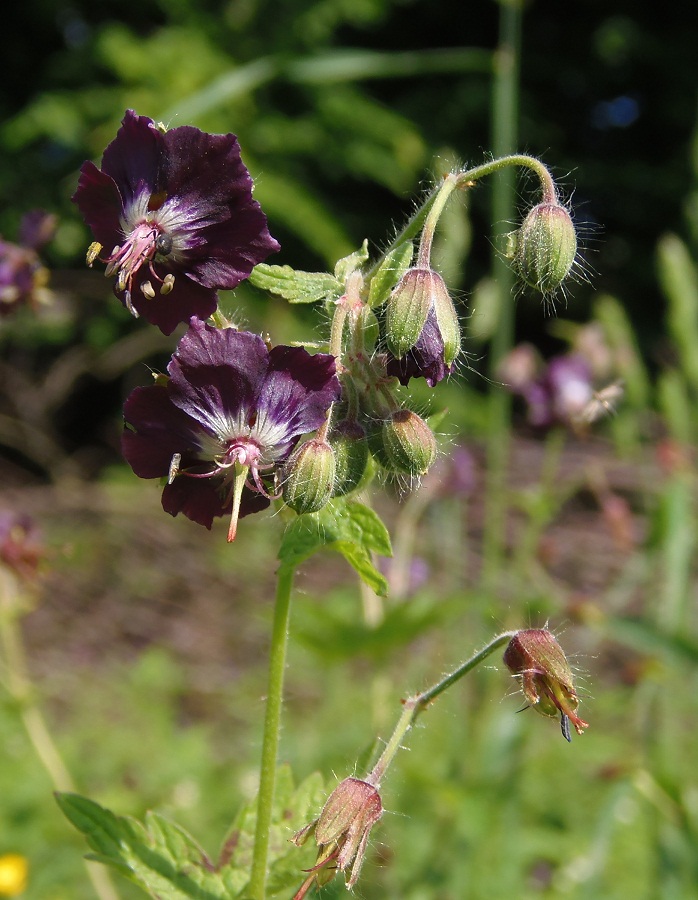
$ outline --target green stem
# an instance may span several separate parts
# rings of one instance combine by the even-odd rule
[[[60,792],[75,792],[75,784],[51,735],[42,713],[34,699],[34,690],[29,676],[24,645],[19,622],[19,610],[23,609],[15,578],[5,571],[0,571],[0,639],[2,643],[7,690],[17,705],[24,728],[37,756],[47,773],[54,788]],[[119,900],[119,896],[112,884],[108,871],[101,864],[85,861],[88,876],[99,900]]]
[[[437,224],[449,198],[457,186],[458,181],[457,176],[452,173],[447,175],[438,189],[436,196],[425,219],[420,241],[417,265],[422,268],[430,267],[431,250]]]
[[[471,188],[479,180],[487,176],[517,167],[528,168],[539,178],[541,190],[541,200],[554,202],[557,196],[557,192],[553,178],[546,166],[539,160],[534,157],[523,154],[513,154],[509,153],[472,168],[446,176],[447,180],[453,178],[453,182],[443,199],[444,204],[453,189],[465,190]],[[402,229],[372,266],[364,272],[364,283],[368,284],[386,256],[399,245],[414,238],[419,234],[437,201],[442,195],[443,183],[434,187]],[[494,215],[495,221],[505,224],[513,219],[513,200],[507,199],[508,217],[500,219],[499,215],[504,208],[504,204],[501,199],[506,195],[501,187],[498,192],[495,185],[493,201]],[[507,197],[513,196],[511,175],[505,182],[502,173],[498,181],[507,185]],[[504,261],[507,271],[511,272],[509,265]],[[499,140],[499,145],[503,144],[504,140]],[[512,275],[508,277],[511,285]]]
[[[494,638],[483,648],[430,688],[404,701],[404,708],[393,733],[379,759],[365,780],[378,787],[386,771],[397,752],[402,747],[402,742],[418,717],[427,707],[436,698],[493,653],[496,649],[509,642],[516,632],[511,631],[502,633]]]
[[[512,347],[514,334],[513,272],[507,260],[502,257],[500,244],[515,215],[513,171],[500,172],[493,185],[493,244],[492,273],[498,296],[498,323],[491,342],[489,365],[491,383],[495,385],[490,398],[487,456],[486,501],[483,546],[483,582],[492,586],[503,570],[502,563],[507,507],[506,477],[510,445],[511,395],[498,385],[497,368]],[[499,44],[495,59],[492,137],[493,151],[498,157],[511,153],[517,141],[519,70],[522,13],[520,3],[501,3]],[[527,156],[524,164],[535,171],[541,181],[544,199],[554,199],[556,191],[551,176],[537,159],[533,164]]]
[[[249,900],[265,900],[268,853],[275,787],[280,726],[291,597],[295,569],[283,565],[279,570],[278,575],[268,674],[268,685],[261,760],[255,836],[250,882],[246,894]]]

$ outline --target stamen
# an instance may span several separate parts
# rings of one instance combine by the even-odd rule
[[[96,259],[97,260],[102,249],[102,245],[98,242],[92,242],[88,248],[86,256],[86,262],[88,267],[92,267]]]
[[[124,290],[124,301],[126,308],[134,318],[139,318],[140,316],[138,312],[135,308],[132,303],[131,294],[130,290]]]
[[[179,468],[181,463],[181,453],[174,453],[171,460],[168,473],[168,485],[171,485],[174,481],[179,472]]]
[[[155,299],[155,292],[150,281],[145,281],[141,284],[140,289],[146,298],[151,299]]]
[[[163,296],[168,294],[172,291],[174,286],[175,278],[174,274],[170,273],[164,277],[160,292]]]

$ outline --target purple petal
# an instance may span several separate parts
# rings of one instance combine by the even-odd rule
[[[258,407],[260,415],[266,415],[273,423],[286,423],[289,439],[317,429],[324,421],[329,406],[340,399],[341,387],[335,374],[336,366],[334,357],[327,354],[310,354],[303,348],[279,346],[271,350],[269,356],[269,371],[259,396]]]
[[[177,453],[182,454],[183,464],[195,461],[200,445],[201,426],[171,403],[166,386],[155,385],[147,387],[136,388],[127,398],[124,408],[124,419],[134,430],[126,428],[122,436],[122,452],[135,474],[144,479],[167,476],[173,455]]]
[[[91,162],[85,162],[81,168],[77,189],[72,198],[78,206],[96,241],[102,244],[107,253],[124,239],[119,220],[123,209],[123,200],[116,184],[109,175],[101,171]]]
[[[190,279],[182,271],[175,274],[175,286],[169,294],[163,295],[157,292],[153,298],[145,297],[139,286],[145,281],[153,281],[148,268],[144,267],[134,277],[131,303],[141,317],[161,330],[163,334],[169,335],[182,323],[193,317],[203,320],[212,315],[217,308],[218,298],[216,291],[198,284]],[[160,265],[154,264],[155,271],[162,277],[166,274]],[[114,295],[124,303],[124,295],[114,288]]]
[[[102,160],[102,171],[111,176],[120,189],[125,206],[130,205],[134,198],[145,192],[152,194],[167,190],[163,163],[164,135],[153,123],[152,119],[144,116],[139,116],[132,110],[128,110],[114,140],[108,146],[104,152]]]
[[[256,402],[267,369],[268,351],[261,337],[247,332],[238,332],[233,329],[217,329],[193,318],[189,330],[181,340],[168,368],[171,378],[169,389],[172,402],[214,433],[219,434],[225,430],[225,421],[238,418],[242,411],[253,412],[257,407]]]
[[[444,360],[444,344],[433,307],[429,313],[425,324],[415,346],[410,350],[398,361],[389,353],[387,367],[387,373],[392,376],[397,377],[401,384],[408,385],[410,378],[424,377],[429,386],[433,387],[453,371],[453,365],[447,366]]]

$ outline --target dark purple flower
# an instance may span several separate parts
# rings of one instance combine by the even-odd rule
[[[163,509],[174,516],[181,513],[210,529],[214,517],[231,514],[229,540],[234,540],[237,518],[264,509],[277,494],[267,482],[295,448],[299,436],[316,430],[325,420],[328,407],[341,396],[333,357],[326,354],[311,355],[302,347],[278,346],[269,350],[260,336],[231,329],[217,329],[193,318],[168,366],[169,379],[162,378],[153,386],[135,389],[126,401],[124,413],[127,426],[122,439],[123,454],[137,475],[144,478],[169,477],[162,496]]]
[[[107,265],[106,275],[116,275],[115,293],[133,314],[142,316],[167,334],[194,315],[204,320],[216,310],[218,289],[233,289],[249,275],[254,266],[280,247],[268,232],[266,217],[252,195],[253,182],[241,159],[236,135],[211,135],[187,125],[166,131],[148,118],[128,110],[116,137],[104,151],[101,170],[89,161],[83,164],[74,199],[96,239],[88,252],[88,265],[98,258]],[[110,255],[100,257],[103,246]]]

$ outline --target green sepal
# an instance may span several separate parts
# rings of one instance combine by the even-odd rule
[[[414,249],[411,242],[403,242],[391,250],[384,258],[370,282],[368,303],[372,307],[377,307],[385,303],[388,299],[392,290],[409,267],[412,260]]]
[[[368,244],[368,240],[364,239],[363,243],[360,249],[341,259],[336,263],[334,273],[337,280],[345,285],[347,279],[351,273],[360,268],[366,263],[369,257]]]
[[[273,295],[278,296],[293,304],[300,304],[334,300],[341,296],[343,289],[342,285],[335,277],[328,273],[316,273],[295,270],[288,265],[280,266],[261,264],[255,266],[248,279],[252,285]]]

